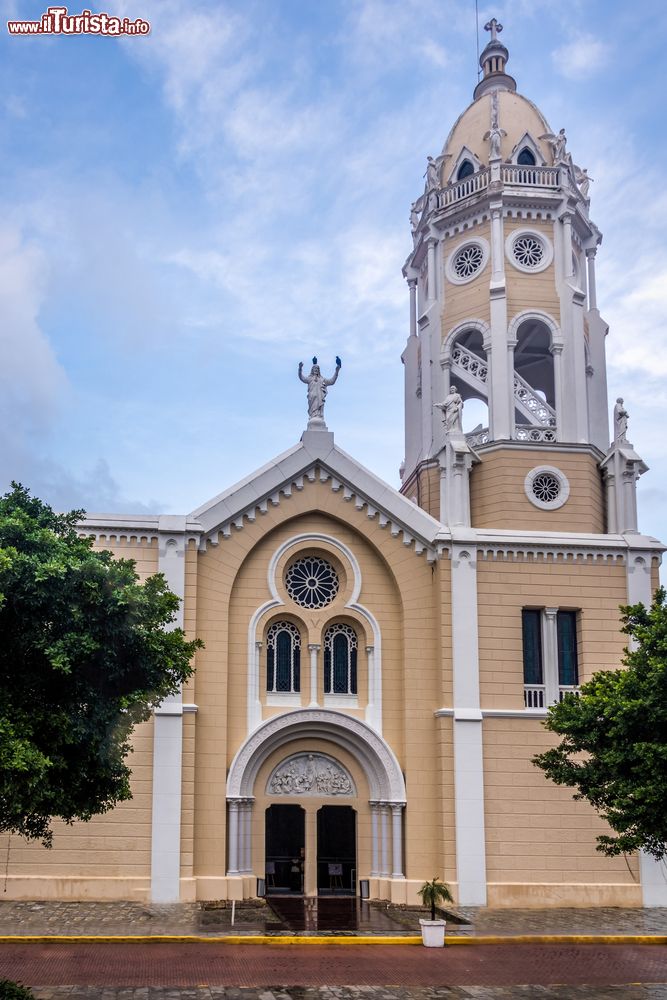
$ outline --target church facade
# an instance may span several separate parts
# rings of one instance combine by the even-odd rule
[[[596,302],[595,259],[601,236],[590,216],[589,179],[568,154],[564,130],[555,133],[506,72],[507,52],[494,19],[473,101],[454,124],[440,157],[428,161],[425,190],[411,208],[412,249],[404,267],[410,297],[410,328],[404,353],[406,438],[401,491],[394,490],[338,447],[323,418],[326,393],[339,374],[326,379],[315,362],[307,375],[308,426],[297,445],[187,516],[89,515],[80,528],[101,547],[134,559],[142,576],[161,571],[182,601],[179,625],[204,641],[192,680],[135,733],[132,801],[86,824],[56,828],[53,850],[13,843],[8,879],[9,898],[134,899],[160,902],[249,898],[259,893],[355,894],[416,904],[419,885],[436,873],[449,883],[459,904],[496,906],[667,905],[667,884],[659,866],[646,857],[607,859],[594,849],[603,824],[591,808],[547,781],[530,760],[553,740],[541,725],[548,707],[601,669],[619,666],[623,648],[618,605],[652,600],[663,546],[638,531],[635,481],[647,469],[628,439],[628,415],[621,400],[615,404],[611,442],[605,368],[605,327]],[[464,432],[465,411],[473,402],[489,419]]]

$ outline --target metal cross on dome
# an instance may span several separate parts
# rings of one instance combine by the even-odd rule
[[[484,25],[484,30],[491,32],[491,41],[497,41],[497,35],[503,30],[503,26],[499,23],[495,17],[488,22]]]

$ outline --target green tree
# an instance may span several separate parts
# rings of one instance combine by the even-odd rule
[[[597,672],[581,689],[580,696],[566,695],[562,702],[551,707],[545,722],[546,728],[562,737],[560,745],[532,758],[553,782],[578,789],[575,798],[588,800],[607,822],[615,835],[599,835],[597,849],[608,856],[643,849],[659,860],[667,854],[667,610],[665,589],[659,588],[650,609],[641,604],[622,607],[623,632],[634,639],[634,648],[625,650],[623,661],[625,669]]]
[[[133,560],[116,559],[109,551],[92,551],[92,540],[79,538],[77,527],[82,511],[58,514],[20,485],[12,484],[12,490],[0,498],[0,830],[52,843],[51,819],[86,820],[131,797],[127,762],[133,726],[149,717],[153,708],[192,674],[191,660],[200,641],[186,641],[181,629],[164,630],[174,619],[180,600],[169,591],[161,573],[139,584]]]

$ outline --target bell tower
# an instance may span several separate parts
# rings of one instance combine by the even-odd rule
[[[510,52],[498,39],[503,27],[493,18],[485,27],[491,36],[479,60],[484,74],[475,88],[473,102],[457,119],[438,158],[428,157],[425,189],[411,207],[412,249],[403,270],[410,292],[410,332],[403,356],[405,376],[405,460],[402,469],[402,492],[446,523],[518,528],[522,514],[508,510],[506,500],[518,491],[532,499],[525,479],[531,469],[568,466],[562,477],[560,499],[577,484],[587,484],[580,501],[598,512],[575,530],[607,531],[601,463],[609,447],[605,346],[607,328],[597,309],[594,260],[602,235],[590,217],[589,176],[572,160],[564,129],[554,132],[533,102],[516,92],[516,81],[505,72]],[[459,395],[464,416],[452,422],[440,404]],[[529,518],[523,527],[566,529],[562,516],[559,525]],[[476,415],[473,427],[466,413]]]

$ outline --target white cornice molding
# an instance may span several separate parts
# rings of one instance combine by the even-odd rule
[[[547,717],[547,713],[546,709],[488,709],[482,708],[478,713],[479,719],[490,718],[501,718],[542,720]],[[466,711],[453,708],[440,708],[433,713],[436,718],[452,718],[458,721],[478,721],[477,716],[473,720]]]
[[[86,514],[78,526],[80,536],[91,537],[97,540],[104,538],[117,543],[150,543],[166,535],[183,537],[185,542],[193,541],[198,542],[202,531],[201,525],[195,520],[181,516],[163,515],[132,515],[97,513]]]

